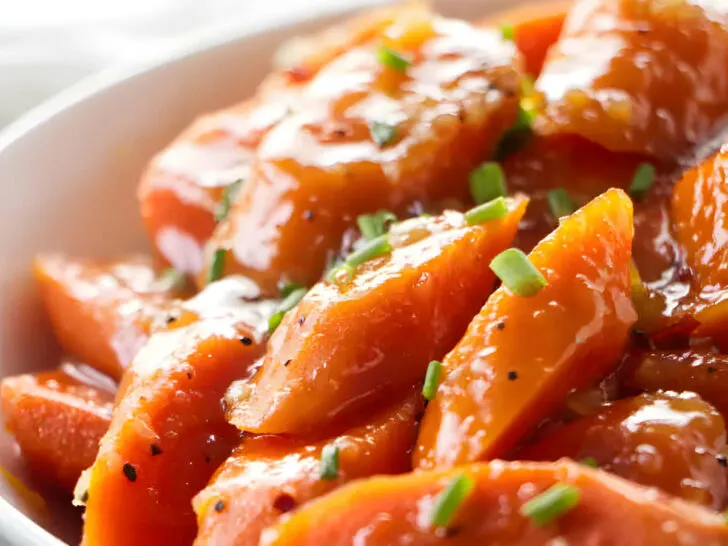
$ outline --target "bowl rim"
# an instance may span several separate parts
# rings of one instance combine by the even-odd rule
[[[389,3],[389,0],[349,0],[342,2],[335,0],[320,0],[315,9],[296,9],[279,13],[269,19],[233,23],[228,25],[214,26],[205,31],[189,33],[182,43],[150,61],[138,64],[113,66],[86,77],[49,98],[22,115],[0,131],[0,157],[17,143],[68,110],[79,105],[88,99],[127,81],[147,75],[164,67],[236,42],[262,35],[275,30],[290,29],[316,20],[347,15],[367,7]],[[19,510],[4,498],[0,496],[0,537],[10,544],[33,546],[67,546],[63,542]]]

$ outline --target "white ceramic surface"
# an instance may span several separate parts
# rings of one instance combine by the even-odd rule
[[[332,3],[316,13],[302,14],[299,9],[272,23],[245,22],[225,32],[186,44],[186,48],[167,61],[130,73],[108,71],[75,86],[30,113],[0,134],[0,216],[3,220],[0,241],[0,377],[53,366],[58,353],[38,302],[30,272],[31,260],[38,252],[56,250],[78,255],[113,256],[145,249],[146,244],[137,210],[135,186],[145,163],[199,113],[232,104],[250,95],[269,68],[272,54],[284,40],[299,34],[312,32],[343,14],[384,0],[350,0]],[[36,510],[0,475],[0,543],[47,546],[62,544],[53,534],[66,541],[77,541],[79,515],[68,510],[65,516],[51,505],[45,510]],[[434,5],[446,16],[477,19],[514,4],[518,0],[435,0]],[[22,479],[29,480],[9,436],[0,431],[0,465]]]

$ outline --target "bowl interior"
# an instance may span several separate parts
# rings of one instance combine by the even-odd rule
[[[6,228],[0,232],[0,255],[5,259],[0,274],[0,377],[54,366],[59,350],[51,336],[29,271],[33,257],[41,251],[59,251],[82,256],[119,256],[147,248],[137,209],[135,188],[144,164],[198,114],[229,105],[251,95],[268,70],[273,53],[284,40],[330,24],[334,19],[361,6],[383,2],[375,0],[348,1],[345,7],[330,5],[322,13],[292,14],[287,21],[279,21],[269,28],[255,28],[250,21],[230,29],[228,36],[211,37],[208,41],[187,44],[187,50],[165,63],[133,72],[109,71],[79,84],[23,118],[0,135],[0,217],[5,218]],[[44,507],[14,486],[2,474],[0,478],[0,532],[13,544],[58,544],[50,534],[70,543],[77,543],[80,515],[68,506],[68,499],[49,500]],[[472,19],[481,18],[517,3],[512,0],[442,0],[433,2],[444,15]],[[40,492],[44,486],[31,480],[8,433],[0,432],[0,467]]]

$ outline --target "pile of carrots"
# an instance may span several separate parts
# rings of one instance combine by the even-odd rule
[[[3,417],[34,474],[84,507],[84,546],[481,545],[728,545],[728,443],[728,143],[728,6],[706,0],[577,0],[572,4],[527,6],[478,24],[446,19],[417,3],[379,9],[296,43],[252,98],[200,118],[152,160],[138,187],[139,206],[155,255],[108,261],[53,255],[38,256],[34,272],[58,342],[66,355],[57,370],[3,379],[0,391]]]

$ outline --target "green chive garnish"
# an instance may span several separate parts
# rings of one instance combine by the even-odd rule
[[[300,288],[296,288],[289,293],[283,300],[274,314],[269,318],[268,325],[269,333],[273,333],[281,323],[286,313],[295,307],[306,294],[308,289],[302,287]]]
[[[319,467],[320,479],[325,480],[335,480],[338,478],[339,470],[339,447],[333,444],[328,444],[322,449]]]
[[[438,361],[434,360],[429,363],[427,370],[422,392],[423,395],[426,400],[432,400],[435,396],[438,387],[442,364]]]
[[[490,268],[509,290],[518,296],[527,297],[535,295],[543,288],[547,286],[547,282],[543,275],[535,268],[528,258],[521,250],[514,248],[510,248],[502,252],[491,261]]]
[[[381,148],[393,143],[397,135],[396,126],[382,122],[374,121],[369,128],[373,141]]]
[[[411,64],[411,62],[399,53],[386,46],[381,46],[378,51],[377,54],[378,61],[382,64],[396,71],[404,73]]]
[[[470,190],[473,199],[476,204],[482,204],[507,194],[504,174],[499,164],[492,162],[488,162],[481,165],[471,172],[469,180]]]
[[[725,524],[728,525],[728,510],[726,510],[723,515]]]
[[[384,234],[388,231],[388,224],[397,221],[397,217],[391,212],[384,210],[380,210],[374,214],[368,215],[366,214],[357,216],[357,224],[362,235],[368,242]]]
[[[653,165],[649,163],[641,163],[636,170],[630,188],[630,193],[633,198],[641,198],[649,191],[653,183],[655,175],[655,169]]]
[[[469,226],[504,217],[507,213],[508,209],[505,198],[499,197],[490,201],[477,206],[465,212],[464,217]]]
[[[548,203],[552,213],[556,219],[567,216],[573,213],[575,209],[574,203],[566,190],[562,188],[558,188],[550,191],[547,196]]]
[[[300,289],[306,289],[301,285],[294,282],[287,282],[280,287],[280,297],[284,299],[286,298],[293,292]]]
[[[598,468],[598,464],[595,458],[593,457],[588,457],[581,459],[579,462],[583,465],[588,466],[594,468]]]
[[[578,505],[580,498],[580,489],[563,483],[557,483],[552,487],[523,505],[520,510],[521,514],[530,518],[533,523],[538,526],[544,526],[566,513]]]
[[[208,271],[207,278],[206,280],[208,284],[213,282],[217,280],[222,276],[224,267],[225,257],[225,249],[220,248],[215,250],[210,267]]]
[[[514,41],[515,39],[515,34],[513,26],[507,23],[500,26],[500,29],[502,36],[505,40]]]
[[[447,487],[442,491],[434,501],[431,522],[432,526],[443,527],[447,527],[452,521],[457,510],[464,501],[471,493],[474,488],[474,483],[472,479],[466,476],[461,474],[451,480]]]
[[[348,256],[345,261],[345,265],[352,267],[356,267],[368,261],[391,251],[392,248],[388,240],[388,236],[385,234],[377,237],[371,240],[365,245]]]
[[[216,207],[214,216],[216,222],[220,222],[225,219],[229,212],[231,205],[234,201],[239,191],[242,184],[242,180],[237,180],[223,189],[221,201]]]

